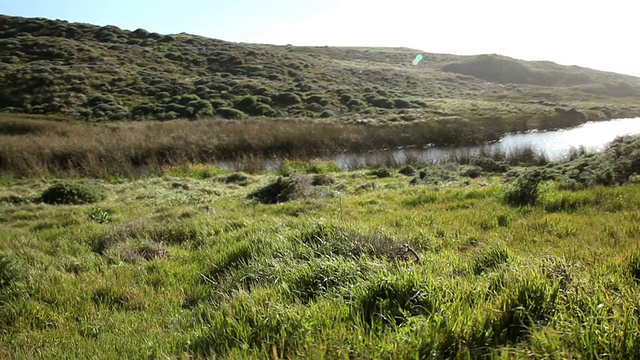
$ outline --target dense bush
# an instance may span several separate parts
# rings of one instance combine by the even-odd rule
[[[534,168],[525,171],[517,177],[513,183],[506,186],[504,190],[503,199],[505,202],[513,206],[533,205],[538,201],[539,193],[539,186],[543,179],[543,171],[538,168]]]
[[[493,173],[503,173],[509,170],[509,166],[506,162],[497,161],[491,158],[487,157],[481,157],[474,159],[471,163],[476,166],[480,167],[482,171]]]
[[[386,168],[378,168],[380,169],[375,169],[368,172],[369,175],[371,175],[375,176],[379,178],[387,178],[392,176],[392,173],[390,169]]]
[[[416,169],[410,165],[406,165],[397,171],[399,172],[399,173],[406,176],[412,176],[416,174]]]
[[[330,118],[335,116],[335,115],[332,111],[328,110],[325,110],[321,112],[319,116],[321,118]]]
[[[394,107],[394,102],[386,98],[382,97],[375,97],[369,101],[370,104],[375,107],[389,109],[393,109]]]
[[[462,176],[472,178],[474,179],[479,177],[482,176],[482,170],[483,169],[478,166],[472,165],[471,166],[467,166],[462,169],[460,173]]]
[[[216,114],[223,118],[228,119],[239,119],[245,117],[245,115],[242,111],[232,108],[223,107],[216,110]]]
[[[305,103],[312,104],[317,104],[321,106],[325,106],[329,104],[329,102],[327,99],[320,95],[312,95],[305,99]]]
[[[299,96],[294,93],[289,92],[285,92],[275,96],[272,98],[273,104],[277,105],[278,106],[290,106],[302,103],[302,101]]]
[[[97,186],[85,183],[66,181],[59,182],[51,186],[43,192],[40,198],[41,201],[48,204],[78,204],[93,203],[101,200],[105,198],[105,194],[101,188]]]
[[[404,109],[411,108],[412,106],[412,104],[408,101],[404,99],[394,99],[393,102],[393,107],[399,109]]]

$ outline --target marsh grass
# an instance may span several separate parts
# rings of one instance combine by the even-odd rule
[[[112,123],[104,125],[29,119],[12,120],[0,119],[0,123],[23,124],[25,131],[0,133],[0,171],[13,176],[25,176],[130,177],[151,176],[169,172],[176,176],[211,177],[219,175],[220,171],[212,166],[225,164],[233,170],[259,172],[273,166],[287,174],[294,170],[312,173],[336,172],[337,166],[331,163],[297,159],[310,159],[343,152],[363,153],[372,150],[395,148],[408,145],[418,146],[437,145],[450,146],[476,144],[495,139],[491,137],[443,139],[442,132],[449,131],[448,126],[440,122],[423,121],[409,124],[363,125],[345,123],[292,120],[261,120],[231,121],[216,119],[185,121]],[[524,148],[519,154],[492,154],[493,159],[506,159],[513,164],[540,164],[546,161]],[[474,158],[468,154],[460,154],[448,160],[464,163],[472,162]],[[282,164],[270,164],[273,157],[291,160]],[[386,165],[394,167],[398,165],[392,161]],[[476,126],[472,122],[464,126]]]

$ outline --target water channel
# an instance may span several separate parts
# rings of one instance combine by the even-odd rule
[[[629,118],[606,121],[589,122],[573,128],[542,132],[534,131],[525,133],[507,134],[496,142],[479,146],[457,147],[431,147],[422,149],[409,146],[395,149],[370,151],[365,153],[342,153],[321,157],[322,160],[336,161],[342,170],[349,170],[372,166],[400,166],[407,163],[426,165],[440,164],[461,159],[466,159],[484,154],[488,155],[499,154],[508,157],[524,150],[531,151],[537,155],[542,156],[549,161],[561,161],[569,157],[572,151],[578,150],[590,153],[604,150],[609,143],[618,137],[623,136],[640,134],[640,118]],[[283,159],[274,158],[265,160],[264,165],[265,170],[276,170],[281,167]],[[229,162],[221,162],[216,165],[223,168],[236,169],[242,166]]]

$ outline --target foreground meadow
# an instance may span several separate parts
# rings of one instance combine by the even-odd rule
[[[0,187],[0,358],[291,358],[525,358],[640,358],[640,246],[640,184],[568,190],[554,179],[540,182],[538,202],[517,207],[504,202],[506,184],[517,179],[519,168],[500,175],[457,164],[421,169],[338,172],[332,164],[297,165],[277,173],[247,174],[226,172],[206,165],[166,168],[163,175],[136,179],[78,180],[103,191],[88,204],[47,204],[42,193],[58,180],[3,178]]]

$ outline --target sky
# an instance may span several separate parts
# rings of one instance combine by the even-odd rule
[[[13,16],[40,17],[101,25],[112,25],[131,30],[139,28],[164,34],[183,32],[235,42],[326,46],[376,46],[409,47],[426,52],[465,55],[494,53],[526,60],[547,60],[566,65],[577,65],[602,70],[640,76],[640,49],[637,45],[639,2],[632,0],[535,0],[329,0],[0,0],[0,13]]]

